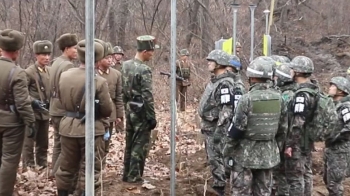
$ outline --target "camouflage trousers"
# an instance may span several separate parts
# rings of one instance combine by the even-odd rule
[[[311,152],[300,152],[296,150],[293,149],[292,153],[292,157],[286,157],[285,160],[285,165],[287,181],[290,186],[290,190],[289,195],[292,196],[310,196],[312,195],[313,183],[313,176],[311,168],[312,166],[312,156]]]
[[[36,120],[35,122],[35,126],[37,130],[37,132],[34,139],[25,137],[24,142],[22,154],[22,157],[23,167],[33,167],[36,165],[35,164],[41,167],[46,167],[47,165],[48,141],[49,143],[48,138],[49,120]],[[35,152],[35,161],[34,158],[34,150]]]
[[[18,127],[0,127],[0,196],[9,196],[13,194],[14,185],[15,185],[17,171],[21,156],[23,142],[24,140],[25,127],[23,126]]]
[[[142,178],[144,170],[147,153],[149,147],[151,132],[147,127],[148,125],[146,120],[139,117],[134,113],[129,113],[126,118],[126,133],[125,137],[126,143],[124,155],[124,162],[123,181],[132,182],[139,182],[143,180]]]
[[[233,196],[252,196],[250,195],[259,196],[270,196],[271,194],[272,180],[272,169],[254,169],[244,168],[240,165],[236,163],[233,167],[231,174],[230,184],[231,186],[230,191],[230,195]]]
[[[281,161],[280,164],[276,166],[273,170],[273,182],[274,180],[273,189],[274,195],[283,196],[289,196],[289,185],[286,178],[285,167],[285,159],[284,154],[281,154],[280,159],[281,157]]]
[[[85,138],[73,138],[69,137],[61,136],[61,153],[59,158],[60,160],[60,164],[55,176],[56,178],[56,182],[57,190],[65,190],[67,191],[75,189],[75,184],[76,176],[78,173],[77,192],[84,192],[85,188]],[[101,173],[101,162],[105,152],[105,141],[103,140],[103,136],[95,136],[95,172],[94,170],[95,177],[95,186],[99,185],[99,181]]]
[[[226,185],[226,181],[225,170],[223,154],[222,154],[224,146],[224,141],[221,142],[217,144],[214,143],[214,139],[213,134],[208,133],[204,133],[206,137],[205,139],[206,147],[206,151],[208,160],[211,170],[212,175],[214,180],[213,185],[213,187],[223,187]],[[221,138],[224,138],[224,134],[223,137]]]
[[[342,184],[345,179],[348,175],[349,173],[350,161],[349,159],[350,153],[349,149],[343,150],[326,148],[325,150],[324,157],[324,175],[323,179],[327,187],[329,194],[329,196],[342,196],[344,193],[344,188]]]

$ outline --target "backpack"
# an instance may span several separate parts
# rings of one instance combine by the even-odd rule
[[[311,141],[316,142],[321,141],[325,141],[327,137],[329,137],[332,131],[336,129],[337,123],[337,118],[338,118],[335,105],[332,98],[322,93],[317,89],[317,90],[309,88],[301,88],[295,92],[292,104],[292,109],[293,115],[300,115],[304,116],[305,120],[304,129],[304,136],[308,137]],[[315,103],[311,107],[309,99],[312,97],[315,99]]]

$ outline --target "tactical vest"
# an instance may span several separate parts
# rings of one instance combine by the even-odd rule
[[[282,99],[279,93],[269,89],[265,90],[258,90],[252,91],[248,93],[251,101],[251,105],[252,109],[248,115],[247,131],[245,135],[246,138],[252,140],[261,140],[266,141],[273,140],[277,132],[279,124],[281,113],[281,109]]]
[[[186,62],[180,61],[179,63],[178,61],[179,67],[177,72],[177,76],[178,75],[183,78],[186,79],[188,79],[190,76],[190,62]]]
[[[218,107],[219,103],[216,101],[215,96],[215,92],[218,86],[224,81],[228,81],[231,85],[235,85],[234,79],[230,77],[224,77],[215,82],[216,83],[209,82],[201,99],[199,105],[199,114],[201,118],[207,121],[213,121],[218,119],[220,110]]]

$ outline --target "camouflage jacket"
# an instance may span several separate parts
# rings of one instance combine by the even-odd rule
[[[280,161],[280,150],[284,142],[287,130],[287,122],[285,118],[282,118],[287,114],[287,109],[282,98],[281,99],[281,110],[277,132],[274,139],[267,141],[262,141],[247,139],[244,135],[242,139],[237,140],[230,138],[228,140],[225,147],[226,151],[230,152],[236,163],[246,168],[259,169],[268,169],[272,168],[277,165]],[[248,126],[249,114],[252,109],[251,93],[257,90],[270,90],[280,93],[271,87],[271,83],[264,83],[260,84],[254,84],[250,89],[248,93],[242,96],[235,111],[235,116],[233,120],[233,123],[235,127],[246,133]]]
[[[123,63],[122,70],[122,82],[123,100],[125,107],[126,113],[131,111],[128,104],[132,100],[134,96],[141,96],[143,100],[144,104],[144,113],[146,120],[156,119],[154,108],[154,100],[152,92],[152,72],[149,66],[148,66],[138,59],[134,58],[136,59],[129,60]]]
[[[236,77],[232,72],[227,72],[218,76],[214,76],[207,85],[202,97],[200,101],[198,112],[201,119],[201,129],[211,134],[215,132],[225,134],[233,116],[234,104],[234,94],[239,91],[240,91],[242,95],[245,91],[243,83],[240,81],[235,81]],[[227,95],[231,97],[229,99],[227,102],[222,98]]]
[[[338,116],[338,124],[337,129],[333,131],[331,136],[327,139],[325,143],[327,148],[335,150],[339,152],[349,152],[350,146],[350,118],[350,106],[350,97],[346,97],[339,101],[333,101],[336,105],[336,109]]]

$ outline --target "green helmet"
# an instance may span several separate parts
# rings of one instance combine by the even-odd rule
[[[119,46],[115,46],[113,49],[113,54],[120,54],[124,55],[124,53],[123,49]]]
[[[295,72],[302,73],[313,73],[314,71],[314,66],[313,61],[309,58],[305,56],[296,56],[291,62],[291,67]]]
[[[338,89],[346,93],[346,94],[350,94],[350,84],[349,80],[343,77],[337,76],[339,77],[335,77],[331,78],[330,84],[334,84]]]
[[[180,55],[183,56],[189,56],[190,54],[188,50],[187,49],[184,49],[180,50]]]
[[[259,57],[258,57],[251,62],[247,68],[246,74],[248,78],[264,78],[271,79],[273,74],[273,67],[275,63],[275,62],[271,57],[261,56]]]
[[[272,55],[271,58],[276,61],[280,63],[289,63],[290,61],[290,59],[288,57],[276,55]]]
[[[213,61],[217,63],[219,65],[227,66],[231,66],[230,62],[231,58],[229,54],[221,50],[216,49],[216,50],[211,51],[208,55],[206,59],[209,61]]]
[[[289,64],[291,63],[283,63],[277,66],[276,67],[274,71],[274,75],[278,77],[278,80],[282,82],[293,82],[293,78],[292,69],[291,69]]]

